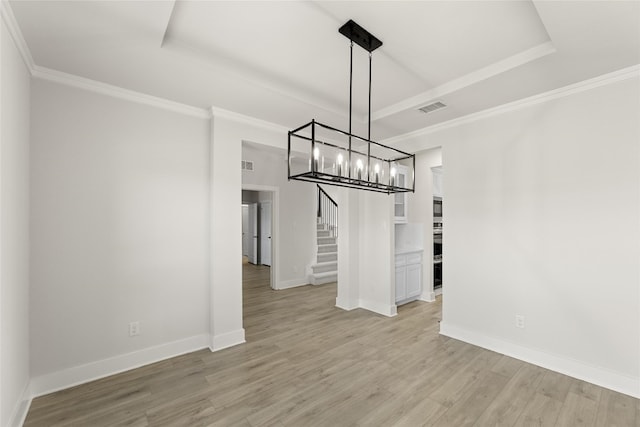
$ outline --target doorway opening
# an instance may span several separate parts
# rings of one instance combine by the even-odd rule
[[[276,234],[274,208],[277,196],[275,191],[262,188],[257,189],[243,186],[242,195],[242,239],[243,273],[254,270],[256,274],[260,270],[262,277],[268,272],[270,288],[275,289],[275,273],[274,258]]]
[[[441,165],[436,167],[431,168],[432,172],[433,214],[433,258],[432,285],[435,296],[441,295],[443,288],[443,231],[444,227],[443,216],[443,169]]]

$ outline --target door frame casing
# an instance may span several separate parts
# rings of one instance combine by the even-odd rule
[[[272,243],[273,239],[272,235],[273,233],[272,228],[273,222],[271,219],[273,214],[272,201],[262,201],[258,203],[259,215],[259,220],[260,224],[259,229],[260,255],[259,264],[270,266],[273,264],[272,257],[273,245]],[[265,247],[268,247],[269,262],[265,264]],[[269,235],[266,237],[267,241],[263,240],[265,236],[265,227],[269,226]],[[269,220],[265,221],[264,215],[266,210],[269,214]],[[268,243],[267,246],[263,244]]]
[[[249,262],[257,265],[259,261],[259,238],[258,231],[259,221],[258,223],[259,208],[258,203],[249,203],[248,206],[249,226],[247,230],[250,234],[249,239],[251,243],[250,244],[251,249],[248,254]]]
[[[263,192],[268,192],[272,193],[272,219],[271,217],[272,239],[271,246],[272,248],[270,274],[270,285],[273,290],[278,290],[278,273],[280,264],[279,249],[279,218],[280,196],[280,187],[242,183],[242,190],[256,191]]]
[[[242,256],[248,256],[248,246],[249,246],[247,242],[248,238],[249,222],[248,204],[242,203],[242,217],[243,221],[242,230],[243,243]],[[246,218],[244,217],[246,213]],[[246,219],[246,224],[245,222]]]

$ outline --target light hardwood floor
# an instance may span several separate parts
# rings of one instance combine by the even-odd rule
[[[611,426],[640,426],[640,401],[636,399],[448,338],[438,335],[441,303],[416,302],[400,307],[398,317],[387,318],[362,310],[347,312],[335,308],[336,284],[273,291],[268,287],[269,269],[244,264],[244,321],[247,343],[215,353],[203,350],[150,365],[35,399],[27,416],[26,426],[283,426]]]

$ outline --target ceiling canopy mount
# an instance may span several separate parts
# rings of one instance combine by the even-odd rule
[[[350,20],[341,27],[340,26],[339,32],[349,39],[357,44],[368,52],[372,52],[384,44],[378,39],[362,27],[352,20]]]

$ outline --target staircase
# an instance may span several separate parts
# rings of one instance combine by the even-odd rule
[[[316,263],[311,266],[311,283],[314,285],[337,282],[337,205],[329,195],[318,185],[318,206],[317,229],[317,254]]]

